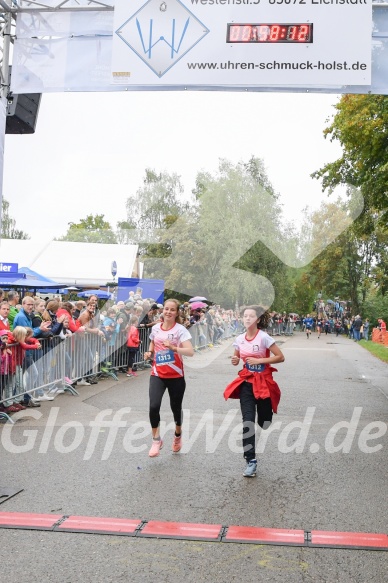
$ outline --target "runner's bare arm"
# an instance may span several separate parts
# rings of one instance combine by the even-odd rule
[[[153,355],[154,351],[154,344],[152,340],[151,342],[148,351],[144,353],[144,358],[145,360],[149,360]]]
[[[235,349],[234,354],[231,359],[231,363],[236,366],[237,365],[239,364],[240,358],[240,353],[238,349]]]

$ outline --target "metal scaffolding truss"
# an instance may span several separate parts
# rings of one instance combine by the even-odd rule
[[[0,98],[6,97],[9,91],[9,60],[11,45],[15,39],[16,23],[16,18],[18,13],[39,12],[39,13],[61,11],[61,12],[80,11],[108,11],[112,12],[114,9],[114,2],[109,0],[104,1],[92,0],[48,0],[44,1],[28,0],[0,0]]]
[[[49,11],[73,11],[80,10],[84,11],[91,10],[107,10],[112,11],[114,8],[114,2],[109,0],[105,1],[89,0],[48,0],[44,1],[28,0],[13,0],[9,2],[6,0],[0,0],[0,8],[6,12],[26,12],[35,10],[40,12]]]

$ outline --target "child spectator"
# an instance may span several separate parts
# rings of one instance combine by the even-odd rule
[[[23,406],[14,405],[11,399],[7,400],[7,397],[12,396],[11,369],[12,371],[12,351],[8,344],[8,332],[5,330],[0,330],[0,411],[7,413],[15,412],[24,408]]]
[[[14,361],[16,384],[16,391],[24,392],[23,373],[23,364],[25,357],[26,350],[35,350],[41,348],[41,344],[37,339],[33,337],[33,332],[32,328],[20,326],[16,326],[13,331],[10,340],[14,340],[17,344],[14,351]]]
[[[7,402],[12,399],[12,403],[8,408],[11,413],[10,406],[19,410],[26,408],[20,404],[24,396],[23,364],[25,356],[26,350],[36,350],[41,348],[39,341],[33,337],[33,332],[32,328],[28,328],[21,326],[16,326],[12,333],[8,334],[8,343],[15,345],[10,349],[12,350],[11,361],[11,372],[14,376],[15,380],[14,394],[17,396],[12,397],[12,387],[8,387],[8,392],[11,388],[11,393],[6,394]],[[27,407],[34,407],[41,405],[30,399],[26,404]]]

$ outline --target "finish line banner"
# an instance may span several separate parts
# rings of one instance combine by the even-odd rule
[[[113,10],[97,11],[31,11],[17,13],[15,38],[12,62],[11,89],[15,94],[76,91],[197,90],[241,91],[286,90],[338,93],[365,93],[388,94],[388,38],[387,27],[388,7],[381,5],[372,6],[369,0],[150,0],[118,0]]]
[[[372,19],[372,0],[132,0],[116,0],[114,14],[111,83],[115,85],[164,86],[168,85],[223,86],[261,86],[290,85],[294,86],[371,85]]]

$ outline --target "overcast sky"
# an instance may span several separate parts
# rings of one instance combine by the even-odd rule
[[[341,153],[339,145],[323,138],[323,131],[335,111],[333,105],[339,100],[337,95],[304,94],[199,92],[117,92],[109,93],[43,94],[35,134],[31,135],[6,135],[3,196],[10,202],[10,213],[16,219],[17,227],[36,237],[54,237],[64,235],[70,222],[76,222],[90,214],[102,214],[115,226],[117,221],[126,219],[125,200],[140,187],[147,167],[180,175],[186,191],[190,192],[194,186],[196,173],[201,170],[216,172],[220,157],[235,162],[246,161],[253,155],[263,159],[269,177],[276,191],[280,193],[286,217],[297,222],[303,207],[317,208],[326,195],[322,193],[320,183],[309,175],[327,162],[335,160]]]

